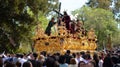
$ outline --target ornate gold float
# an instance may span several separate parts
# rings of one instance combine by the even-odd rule
[[[87,33],[86,31],[86,35],[81,32],[83,31],[76,32],[74,35],[69,33],[64,26],[58,26],[57,30],[58,28],[58,30],[54,35],[48,36],[44,34],[44,30],[40,27],[38,28],[36,34],[34,38],[34,49],[39,52],[42,51],[46,51],[51,53],[52,51],[52,53],[55,52],[65,52],[67,50],[71,50],[72,52],[85,51],[89,51],[87,50],[92,51],[94,51],[97,47],[96,43],[97,39],[97,36],[95,34],[93,29],[90,29]]]

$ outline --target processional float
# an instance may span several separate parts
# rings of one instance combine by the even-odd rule
[[[58,32],[54,32],[56,33],[51,35],[52,36],[46,36],[48,35],[44,34],[44,30],[40,27],[38,28],[35,36],[33,39],[34,41],[34,47],[35,51],[39,52],[44,51],[46,51],[50,53],[58,52],[63,53],[67,50],[71,50],[73,52],[88,51],[95,51],[96,47],[97,49],[97,43],[96,45],[97,38],[95,34],[93,29],[92,28],[86,32],[86,36],[84,33],[83,35],[83,31],[76,32],[74,35],[70,33],[66,30],[65,26],[58,26],[57,31]]]

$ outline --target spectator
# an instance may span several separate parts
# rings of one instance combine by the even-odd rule
[[[23,67],[33,67],[31,62],[28,61],[23,63]]]
[[[98,65],[99,67],[103,67],[103,60],[101,56],[99,56],[99,61]]]
[[[6,62],[4,65],[4,67],[16,67],[16,65],[14,63],[10,62]]]
[[[46,67],[59,67],[59,65],[57,65],[55,61],[52,57],[48,57],[46,60]]]
[[[65,56],[64,54],[66,61],[67,62],[65,63],[70,64],[70,60],[72,57],[73,56],[69,54],[71,53],[70,50],[67,50]]]
[[[1,57],[0,60],[0,67],[3,67],[3,61]]]
[[[77,65],[75,58],[71,58],[70,62],[69,67],[77,67],[78,63]]]
[[[76,58],[75,58],[77,65],[79,63],[81,58],[80,53],[77,52],[76,54]]]
[[[18,60],[16,63],[16,67],[21,67],[21,64]]]
[[[95,67],[100,67],[98,66],[99,60],[99,58],[96,52],[95,54],[94,52],[93,59],[95,62]]]
[[[64,55],[61,55],[59,59],[60,66],[58,67],[68,67],[68,64],[66,62],[65,64],[66,58]]]
[[[103,63],[103,67],[113,67],[112,61],[110,55],[111,54],[106,54],[108,55],[104,58]]]

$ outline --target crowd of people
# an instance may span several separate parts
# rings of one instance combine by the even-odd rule
[[[27,54],[19,54],[21,53],[15,54],[10,54],[2,53],[0,56],[0,67],[120,67],[120,47],[116,47],[118,48],[115,48],[111,51],[106,50],[106,53],[105,51],[101,51],[92,53],[89,51],[85,51],[87,52],[83,51],[74,53],[69,50],[68,51],[67,49],[65,54],[61,54],[57,52],[58,53],[51,54],[53,53],[48,53],[45,51],[43,51],[39,53],[35,53],[35,52]]]

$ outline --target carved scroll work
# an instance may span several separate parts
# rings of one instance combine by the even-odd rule
[[[73,38],[72,34],[68,33],[64,27],[65,26],[62,26],[58,27],[58,34],[56,35],[46,36],[45,34],[43,35],[42,33],[42,36],[40,36],[33,40],[35,40],[35,45],[34,47],[36,51],[40,51],[55,52],[63,52],[67,50],[76,51],[76,52],[79,51],[84,50],[88,50],[92,51],[96,49],[97,47],[96,43],[97,39],[97,36],[95,34],[93,29],[90,29],[87,33],[87,35],[82,35],[81,31],[80,33],[73,34],[76,36],[74,37]]]

